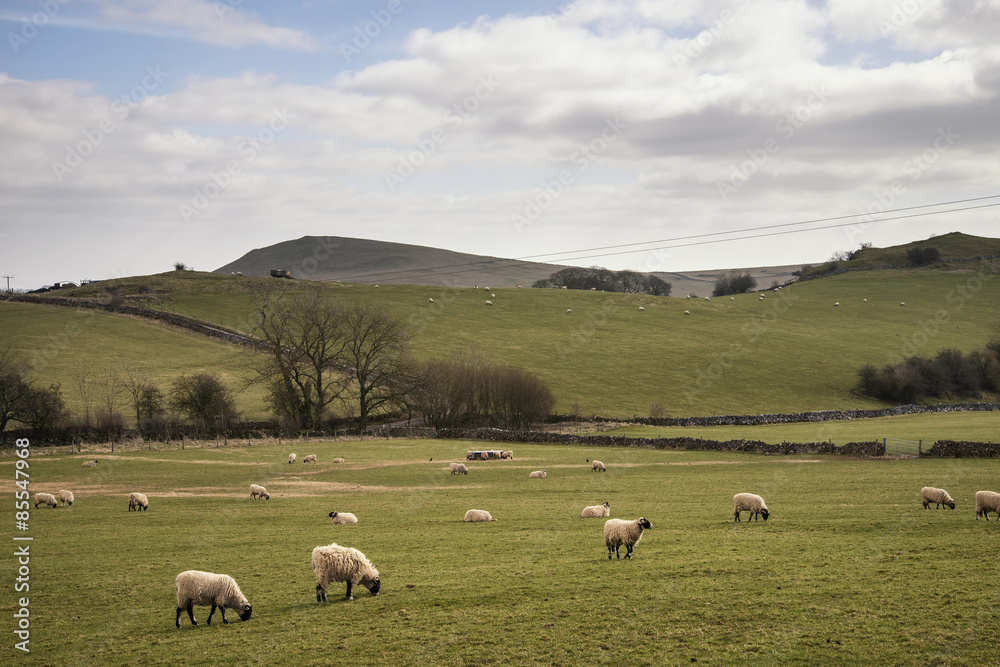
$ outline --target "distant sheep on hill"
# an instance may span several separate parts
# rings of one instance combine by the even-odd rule
[[[488,300],[486,300],[485,303],[485,305],[489,306],[493,306],[493,305],[492,301]]]

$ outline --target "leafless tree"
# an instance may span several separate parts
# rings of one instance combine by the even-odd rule
[[[9,345],[0,352],[0,433],[4,430],[11,419],[17,420],[24,406],[24,402],[32,390],[27,378],[27,367],[22,361],[19,354]]]

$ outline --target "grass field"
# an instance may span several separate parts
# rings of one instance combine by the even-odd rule
[[[858,368],[867,362],[879,366],[913,354],[931,356],[946,346],[968,351],[983,346],[1000,331],[1000,280],[995,280],[995,266],[980,262],[956,264],[951,269],[903,270],[852,273],[796,284],[759,299],[756,293],[708,301],[570,290],[453,288],[393,285],[322,284],[331,294],[375,300],[408,323],[414,332],[412,348],[416,357],[447,357],[474,345],[500,362],[524,366],[548,382],[557,398],[557,412],[622,417],[649,415],[651,404],[662,404],[671,415],[747,414],[880,406],[876,401],[853,394]],[[116,285],[124,293],[137,292],[141,286],[162,300],[152,306],[244,331],[249,330],[252,286],[266,280],[186,272],[174,272],[84,287],[59,293],[92,297]],[[0,334],[28,352],[31,346],[65,324],[32,316],[33,306],[1,304]],[[152,343],[148,357],[184,359],[191,337],[188,333]],[[108,348],[91,344],[81,335],[72,355],[73,364],[98,369]],[[57,363],[38,379],[69,383]],[[269,280],[289,290],[309,289],[308,282]],[[141,347],[151,326],[124,334]],[[60,317],[68,320],[78,316],[67,308]],[[235,375],[235,366],[220,366]]]
[[[501,665],[857,664],[996,665],[996,524],[974,520],[973,496],[977,490],[997,487],[1000,460],[869,461],[826,456],[792,457],[514,444],[515,460],[471,463],[469,476],[449,476],[448,464],[482,443],[431,440],[307,443],[283,446],[77,455],[38,453],[30,459],[31,492],[73,489],[78,502],[71,508],[30,510],[31,655],[16,652],[11,632],[2,653],[12,665],[232,664]],[[207,608],[195,608],[200,626],[175,628],[174,576],[186,568],[223,572],[234,576],[255,609],[251,621],[206,626]],[[373,598],[363,590],[348,604],[341,585],[324,606],[315,601],[310,549],[333,541],[362,549],[382,575],[382,594]],[[580,519],[581,507],[608,500],[616,518],[646,517],[653,525],[636,548],[634,560],[607,561],[600,519]],[[773,514],[768,522],[732,522],[732,494],[743,491],[761,493]],[[918,489],[928,484],[948,489],[957,502],[957,510],[922,510]],[[126,512],[126,494],[139,489],[151,498],[148,513]],[[471,507],[492,511],[496,523],[464,524],[461,516]],[[357,513],[357,525],[332,526],[326,516],[333,509]],[[318,454],[317,466],[287,465],[288,451]],[[270,501],[250,501],[248,484],[267,485]],[[4,586],[12,586],[17,565],[3,558]],[[15,601],[5,594],[0,608],[10,627]],[[599,455],[609,472],[593,473],[585,460]],[[12,458],[0,462],[14,492]],[[548,479],[528,480],[528,471],[547,468]],[[80,468],[81,459],[97,457],[98,468]]]

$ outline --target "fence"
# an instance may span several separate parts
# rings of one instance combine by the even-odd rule
[[[884,455],[906,456],[907,457],[919,458],[922,453],[922,440],[912,441],[889,438],[883,438]]]

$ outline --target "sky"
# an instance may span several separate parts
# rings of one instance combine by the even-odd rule
[[[416,244],[484,255],[643,271],[671,271],[813,263],[869,242],[879,248],[957,231],[988,237],[1000,233],[1000,0],[593,0],[563,1],[301,0],[287,3],[235,0],[0,0],[0,273],[13,289],[32,289],[55,282],[160,273],[179,263],[211,271],[256,248],[306,235],[354,237]]]

